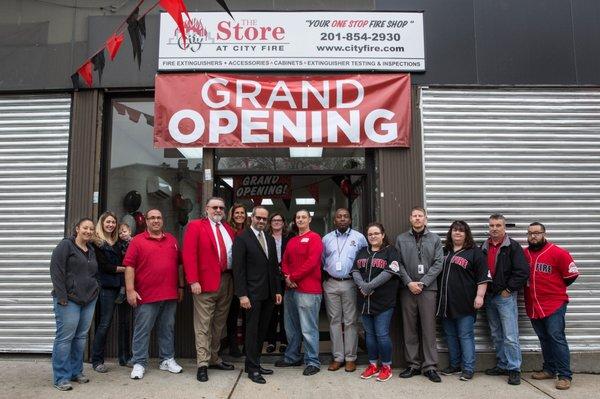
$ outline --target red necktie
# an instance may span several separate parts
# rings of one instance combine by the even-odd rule
[[[221,271],[225,271],[227,268],[227,252],[223,236],[220,230],[220,223],[216,223],[216,230],[217,238],[219,249],[220,256],[219,257],[219,264],[221,268]]]

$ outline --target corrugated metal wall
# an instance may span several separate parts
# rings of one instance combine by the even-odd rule
[[[0,96],[0,352],[51,352],[55,327],[50,291],[52,287],[49,275],[49,261],[52,250],[64,235],[65,205],[71,98],[65,95],[48,95],[40,96],[23,95],[19,96]]]
[[[547,225],[548,239],[570,251],[579,267],[582,276],[569,289],[571,300],[567,315],[567,334],[571,349],[600,349],[600,90],[555,90],[541,89],[519,90],[460,90],[427,88],[422,90],[421,100],[426,203],[429,213],[429,227],[436,232],[444,235],[450,223],[456,219],[465,219],[471,226],[479,243],[486,239],[488,215],[500,211],[516,226],[508,229],[510,236],[525,244],[526,228],[531,221],[539,221]],[[520,301],[520,316],[521,343],[526,350],[539,348],[537,339]],[[480,317],[476,332],[478,349],[490,348],[485,319]]]

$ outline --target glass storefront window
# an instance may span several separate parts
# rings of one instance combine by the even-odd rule
[[[134,100],[123,99],[111,100],[112,115],[110,149],[110,167],[107,178],[106,208],[116,213],[119,219],[133,225],[134,232],[140,228],[138,212],[142,213],[151,208],[158,208],[163,212],[166,230],[181,238],[181,233],[188,219],[201,217],[201,210],[198,201],[201,197],[203,177],[202,164],[202,150],[197,148],[187,149],[154,149],[153,144],[154,105],[153,99]],[[138,195],[130,192],[137,192],[141,201],[139,208],[133,209],[132,204]],[[124,203],[127,196],[131,203]]]

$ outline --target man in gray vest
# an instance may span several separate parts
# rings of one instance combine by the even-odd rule
[[[443,263],[443,249],[441,241],[438,235],[431,232],[426,228],[427,218],[425,209],[421,207],[413,207],[409,219],[412,229],[396,237],[396,246],[401,256],[400,275],[404,286],[400,291],[405,356],[408,366],[398,377],[409,378],[422,372],[431,382],[442,382],[437,372],[436,317],[437,276],[442,271]],[[422,338],[422,342],[419,340],[418,323],[420,323]],[[422,345],[423,359],[420,359],[420,349]]]

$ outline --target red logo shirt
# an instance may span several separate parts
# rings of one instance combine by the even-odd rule
[[[579,274],[578,270],[571,255],[565,250],[551,243],[547,243],[540,251],[532,252],[527,247],[524,251],[530,266],[530,277],[525,289],[525,302],[527,315],[532,319],[536,319],[548,317],[561,307],[566,302],[568,302],[567,287],[565,283],[565,279],[576,279]]]

